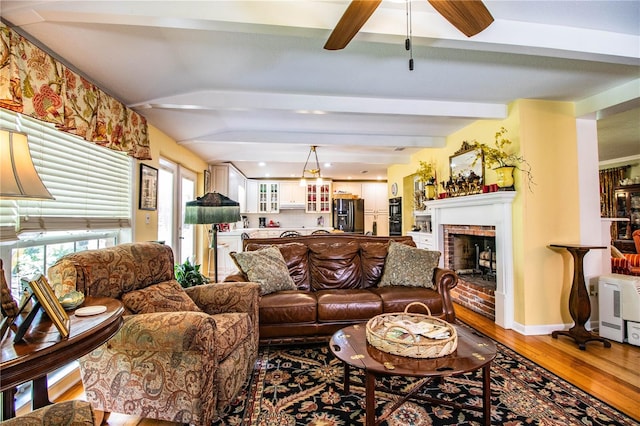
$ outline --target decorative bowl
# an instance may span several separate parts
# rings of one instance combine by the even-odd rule
[[[64,295],[59,298],[59,301],[65,310],[71,310],[76,308],[82,304],[84,300],[84,294],[80,292],[76,291],[72,291]]]

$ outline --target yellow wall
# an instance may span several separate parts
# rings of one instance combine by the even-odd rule
[[[424,149],[413,156],[409,164],[395,165],[388,169],[388,183],[398,183],[400,194],[411,194],[403,186],[404,178],[416,172],[420,160],[427,161],[435,160],[439,182],[449,178],[449,156],[461,148],[461,142],[475,140],[491,145],[496,131],[503,125],[508,131],[507,137],[512,140],[511,150],[518,152],[531,164],[534,181],[533,192],[529,192],[520,172],[514,172],[518,192],[513,205],[514,275],[514,320],[521,325],[537,325],[567,323],[571,322],[567,307],[568,294],[571,281],[566,256],[548,248],[549,244],[555,242],[579,242],[580,235],[577,161],[577,138],[573,104],[569,103],[529,100],[519,100],[510,105],[507,118],[503,120],[480,120],[449,136],[444,148]],[[485,170],[485,184],[495,183],[496,178],[494,170]],[[411,211],[404,210],[404,217],[408,218],[404,224],[405,231],[412,227]]]
[[[197,174],[196,188],[202,188],[204,179],[203,172],[207,167],[207,163],[187,149],[156,128],[150,125],[148,129],[149,133],[150,149],[152,160],[142,161],[143,163],[159,169],[159,161],[161,157],[173,162]],[[135,225],[133,241],[149,241],[157,239],[158,221],[157,211],[147,211],[138,209],[140,162],[136,162],[134,180],[134,207]],[[197,248],[196,257],[196,263],[203,264],[201,270],[208,271],[208,251],[206,242],[207,234],[207,227],[197,226],[196,244]],[[150,223],[146,223],[146,215],[149,215]],[[164,195],[159,191],[158,198]]]

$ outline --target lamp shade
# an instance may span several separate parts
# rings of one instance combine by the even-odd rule
[[[240,220],[240,204],[221,194],[215,192],[213,193],[208,193],[201,197],[199,197],[194,201],[186,202],[185,218],[184,222],[187,224],[215,224],[236,222]]]
[[[0,198],[9,199],[17,199],[21,198],[34,199],[54,199],[42,182],[33,164],[28,144],[27,135],[2,129],[0,133]]]

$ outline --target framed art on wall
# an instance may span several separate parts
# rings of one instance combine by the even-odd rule
[[[140,177],[139,200],[139,210],[157,210],[157,194],[158,172],[156,168],[140,163]]]

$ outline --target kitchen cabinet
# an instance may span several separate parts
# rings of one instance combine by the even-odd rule
[[[238,202],[242,211],[246,210],[246,184],[247,180],[244,175],[231,164],[219,164],[211,166],[212,180],[212,186],[214,191],[226,196],[232,200]]]
[[[306,187],[305,204],[305,211],[308,213],[331,213],[332,208],[331,201],[331,182],[323,182],[322,184],[312,183],[307,183]]]
[[[264,182],[258,181],[258,213],[279,213],[279,206],[280,184],[277,182],[272,182],[266,181]]]
[[[434,239],[432,233],[420,232],[407,232],[407,235],[412,237],[415,243],[417,248],[428,250],[435,250]]]
[[[338,193],[351,194],[360,198],[362,198],[362,183],[358,182],[342,182],[344,181],[338,182],[332,182],[333,190],[333,194]]]
[[[387,183],[370,182],[372,183],[362,183],[362,198],[364,199],[365,219],[365,232],[371,232],[381,236],[389,236],[389,215],[388,192]],[[375,233],[372,225],[375,223]]]
[[[388,193],[387,184],[385,183],[371,182],[373,183],[362,183],[362,197],[365,201],[365,213],[368,212],[374,213],[378,211],[383,211],[388,213]]]
[[[248,179],[246,185],[246,205],[244,210],[241,209],[241,213],[258,213],[258,181],[252,179]]]
[[[640,229],[640,184],[616,187],[614,190],[615,206],[615,214],[616,218],[625,218],[630,220],[625,222],[619,221],[613,222],[614,234],[614,245],[623,252],[635,253],[635,246],[632,237],[634,231]]]
[[[300,186],[299,181],[281,181],[280,184],[280,208],[286,207],[293,208],[295,207],[304,208],[305,204],[305,186]]]
[[[218,280],[223,282],[225,277],[234,273],[237,269],[236,265],[231,256],[230,253],[235,252],[242,252],[242,240],[240,235],[236,234],[229,234],[222,232],[218,232],[217,236],[218,250],[217,256],[218,266]],[[209,272],[209,276],[213,278],[215,274],[212,268]],[[213,249],[211,249],[211,253],[213,253]]]

